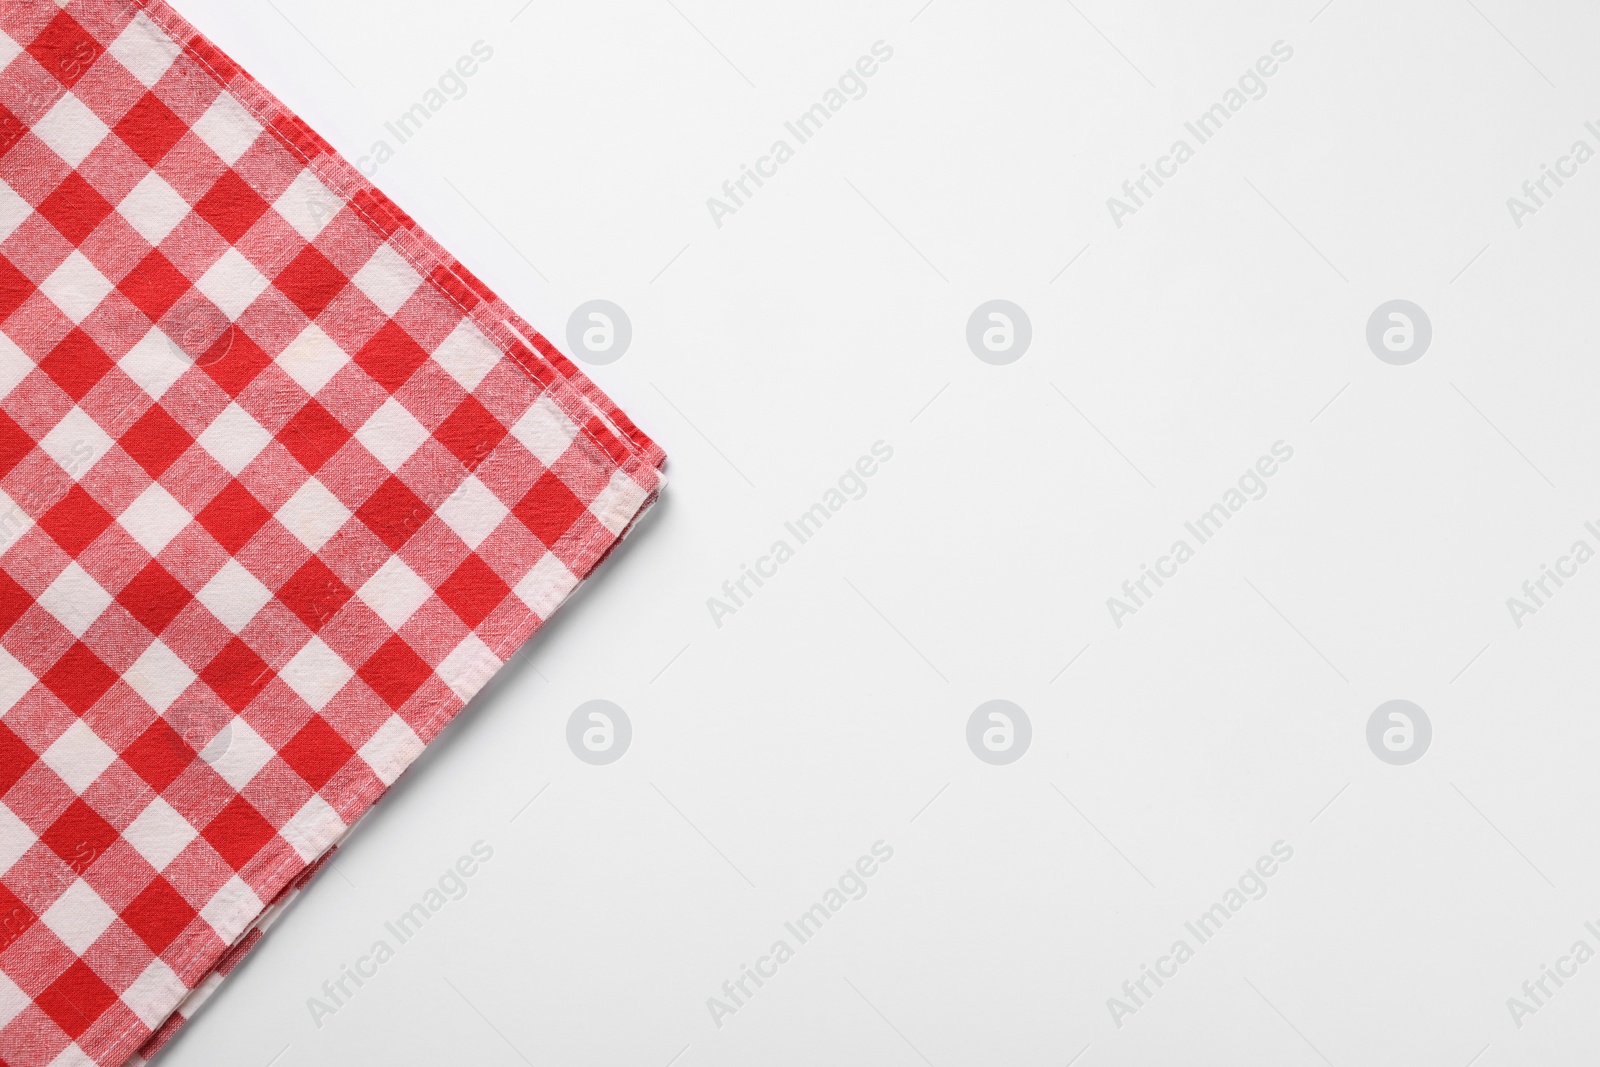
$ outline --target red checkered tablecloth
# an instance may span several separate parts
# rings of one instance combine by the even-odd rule
[[[663,453],[561,355],[293,115],[159,0],[13,0],[0,5],[0,1065],[116,1065],[151,1054],[209,993],[363,813],[632,526],[660,489]]]

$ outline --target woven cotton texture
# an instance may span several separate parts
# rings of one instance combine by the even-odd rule
[[[585,579],[657,496],[663,454],[576,369],[276,100],[161,2],[34,2],[0,5],[0,1065],[116,1065],[151,1054],[211,990],[334,846],[509,656]]]

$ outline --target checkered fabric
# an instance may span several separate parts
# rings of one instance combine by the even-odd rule
[[[663,453],[567,361],[301,122],[159,0],[9,0],[0,7],[0,1066],[119,1064],[150,1054],[214,987],[343,836],[510,655],[603,559],[660,491]]]

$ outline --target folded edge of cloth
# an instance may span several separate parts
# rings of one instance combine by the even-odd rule
[[[60,0],[4,5],[0,22],[0,1065],[115,1065],[152,1056],[254,944],[358,821],[509,657],[625,537],[663,489],[664,453],[570,362],[280,102],[161,0]]]

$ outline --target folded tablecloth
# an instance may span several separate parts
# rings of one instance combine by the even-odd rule
[[[117,1065],[152,1054],[208,994],[362,814],[622,538],[660,491],[663,453],[561,355],[305,125],[160,0],[10,0],[0,5],[0,1065]]]

